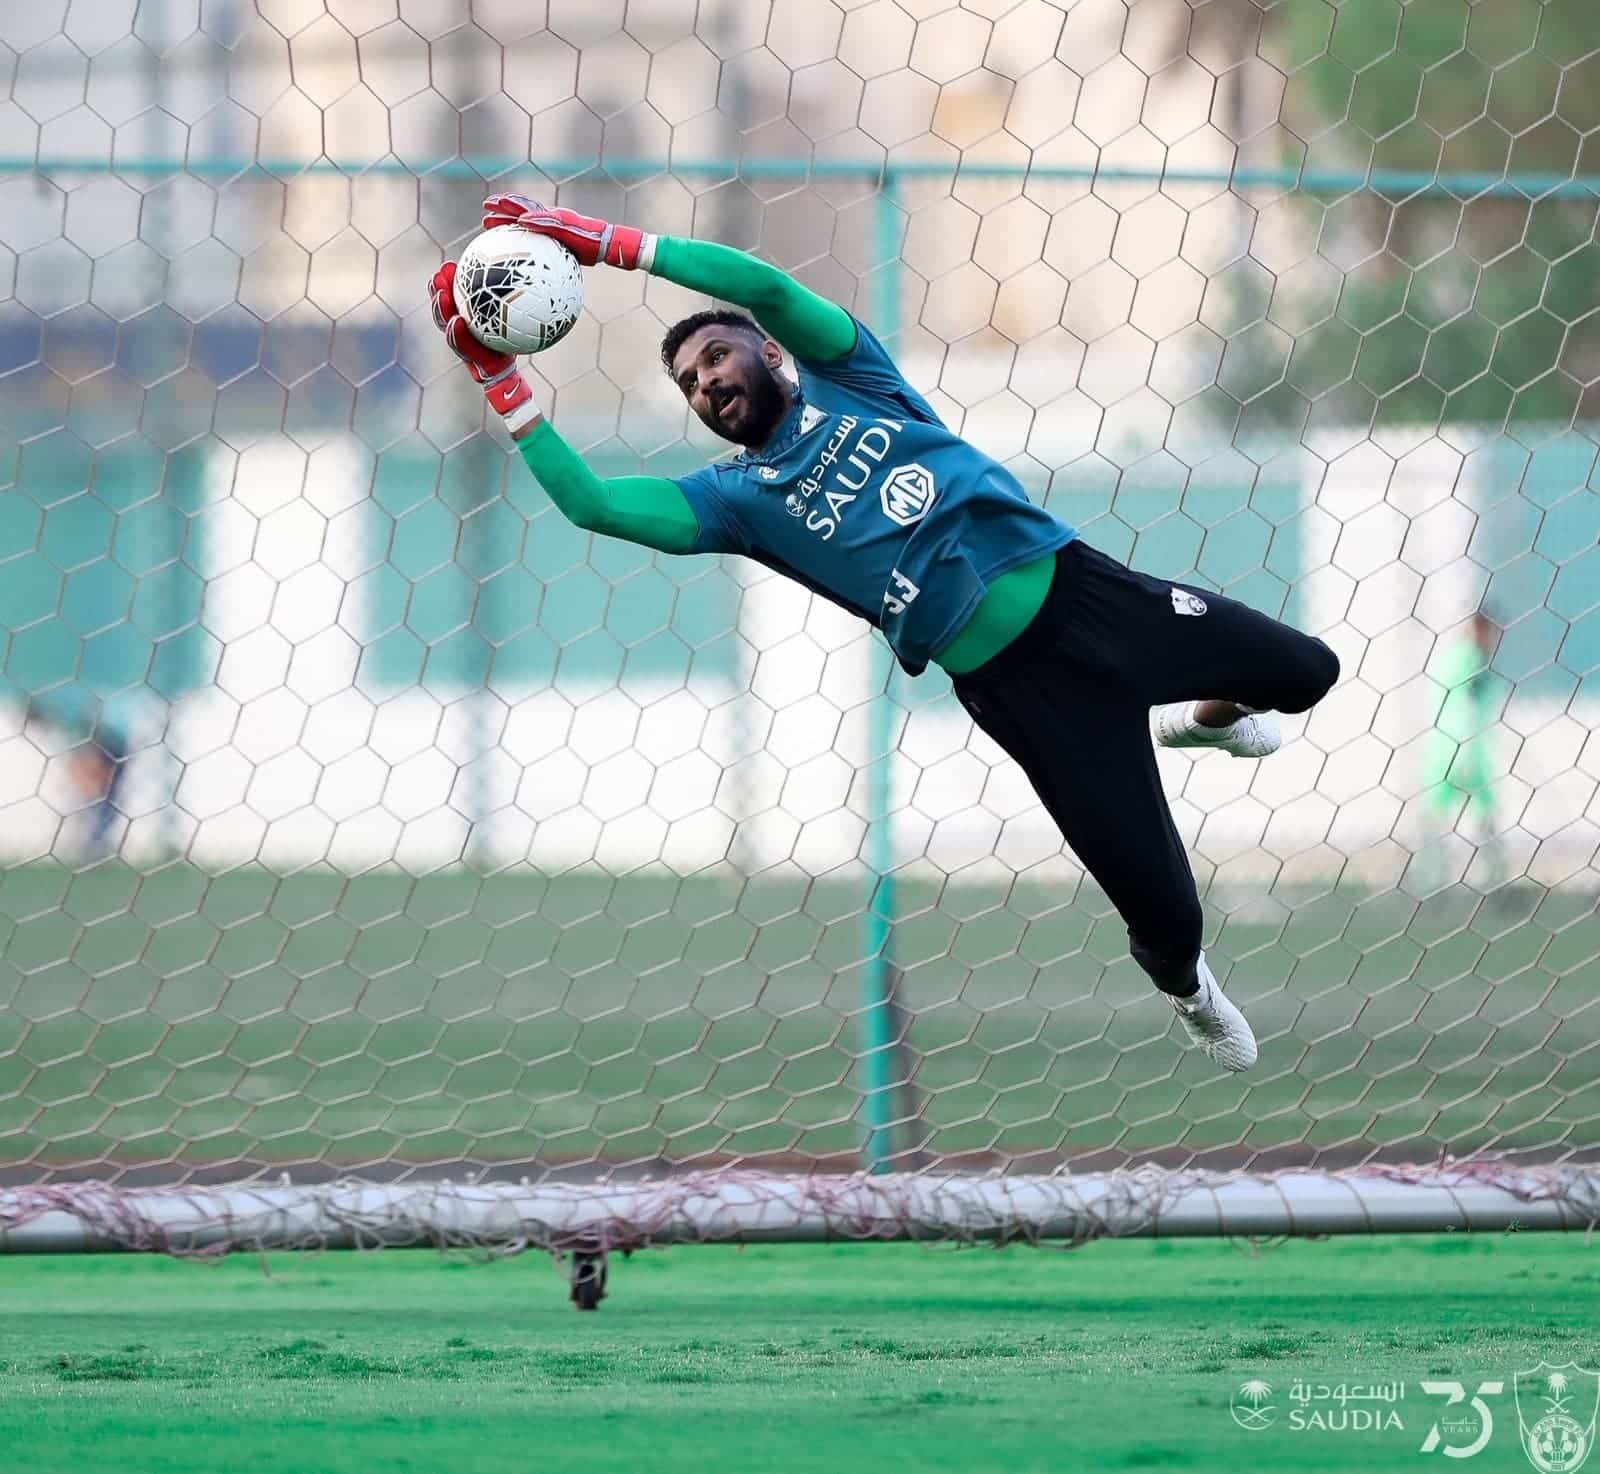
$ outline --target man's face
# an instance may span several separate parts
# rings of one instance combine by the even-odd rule
[[[673,361],[673,377],[696,415],[715,435],[750,448],[765,444],[788,409],[789,396],[777,370],[783,358],[777,345],[749,330],[730,325],[711,324],[696,330],[681,344]]]

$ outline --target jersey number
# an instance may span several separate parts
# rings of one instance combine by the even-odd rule
[[[891,571],[891,588],[885,593],[884,604],[889,614],[896,615],[902,614],[910,603],[914,601],[920,591],[918,587],[902,574],[897,568]]]

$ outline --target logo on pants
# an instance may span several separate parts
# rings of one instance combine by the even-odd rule
[[[1172,587],[1170,593],[1173,610],[1177,615],[1200,616],[1206,614],[1208,606],[1203,599],[1183,589]]]

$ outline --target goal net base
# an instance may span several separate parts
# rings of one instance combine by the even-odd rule
[[[731,1169],[652,1180],[587,1184],[463,1182],[277,1184],[211,1188],[120,1189],[93,1181],[0,1191],[0,1252],[152,1251],[183,1254],[323,1248],[467,1247],[504,1254],[533,1249],[598,1253],[686,1243],[869,1240],[1084,1243],[1106,1237],[1260,1237],[1362,1233],[1592,1229],[1600,1219],[1600,1166],[1526,1167],[1478,1158],[1430,1166],[1385,1166],[1333,1171],[1286,1170],[1252,1175],[1145,1167],[1086,1175],[825,1174],[790,1176]]]

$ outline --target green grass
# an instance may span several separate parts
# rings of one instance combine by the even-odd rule
[[[0,1160],[11,1178],[37,1178],[44,1168],[180,1160],[192,1166],[321,1164],[362,1171],[393,1163],[627,1161],[849,1156],[861,1146],[862,884],[777,870],[739,888],[702,879],[438,875],[276,876],[254,866],[217,878],[180,864],[147,876],[112,864],[80,875],[41,865],[0,874]],[[1173,1019],[1128,957],[1122,924],[1094,894],[1025,881],[900,886],[895,937],[927,1151],[1063,1159],[1175,1149],[1226,1161],[1300,1145],[1347,1156],[1374,1146],[1411,1157],[1516,1147],[1547,1156],[1593,1143],[1600,1112],[1600,1001],[1584,975],[1597,953],[1592,895],[1524,888],[1492,908],[1462,888],[1416,902],[1398,893],[1283,893],[1210,920],[1211,956],[1263,1039],[1263,1061],[1247,1082],[1222,1079],[1174,1036]]]
[[[1207,1471],[1412,1469],[1437,1404],[1414,1385],[1423,1376],[1506,1379],[1492,1443],[1470,1466],[1481,1474],[1526,1468],[1509,1395],[1510,1376],[1543,1360],[1597,1365],[1600,1254],[1576,1236],[1461,1237],[1290,1242],[1254,1257],[1222,1242],[1104,1243],[1080,1251],[935,1251],[904,1245],[679,1249],[636,1256],[613,1267],[613,1295],[595,1316],[572,1312],[549,1262],[537,1256],[486,1263],[419,1252],[310,1257],[200,1264],[141,1258],[0,1259],[0,1427],[7,1467],[43,1474],[101,1468],[124,1474],[278,1474],[533,1470],[877,1474],[886,1468],[1015,1474],[1147,1467]],[[1293,1380],[1405,1381],[1404,1433],[1241,1432],[1230,1420],[1228,1401],[1246,1376],[1264,1376],[1282,1394]]]

